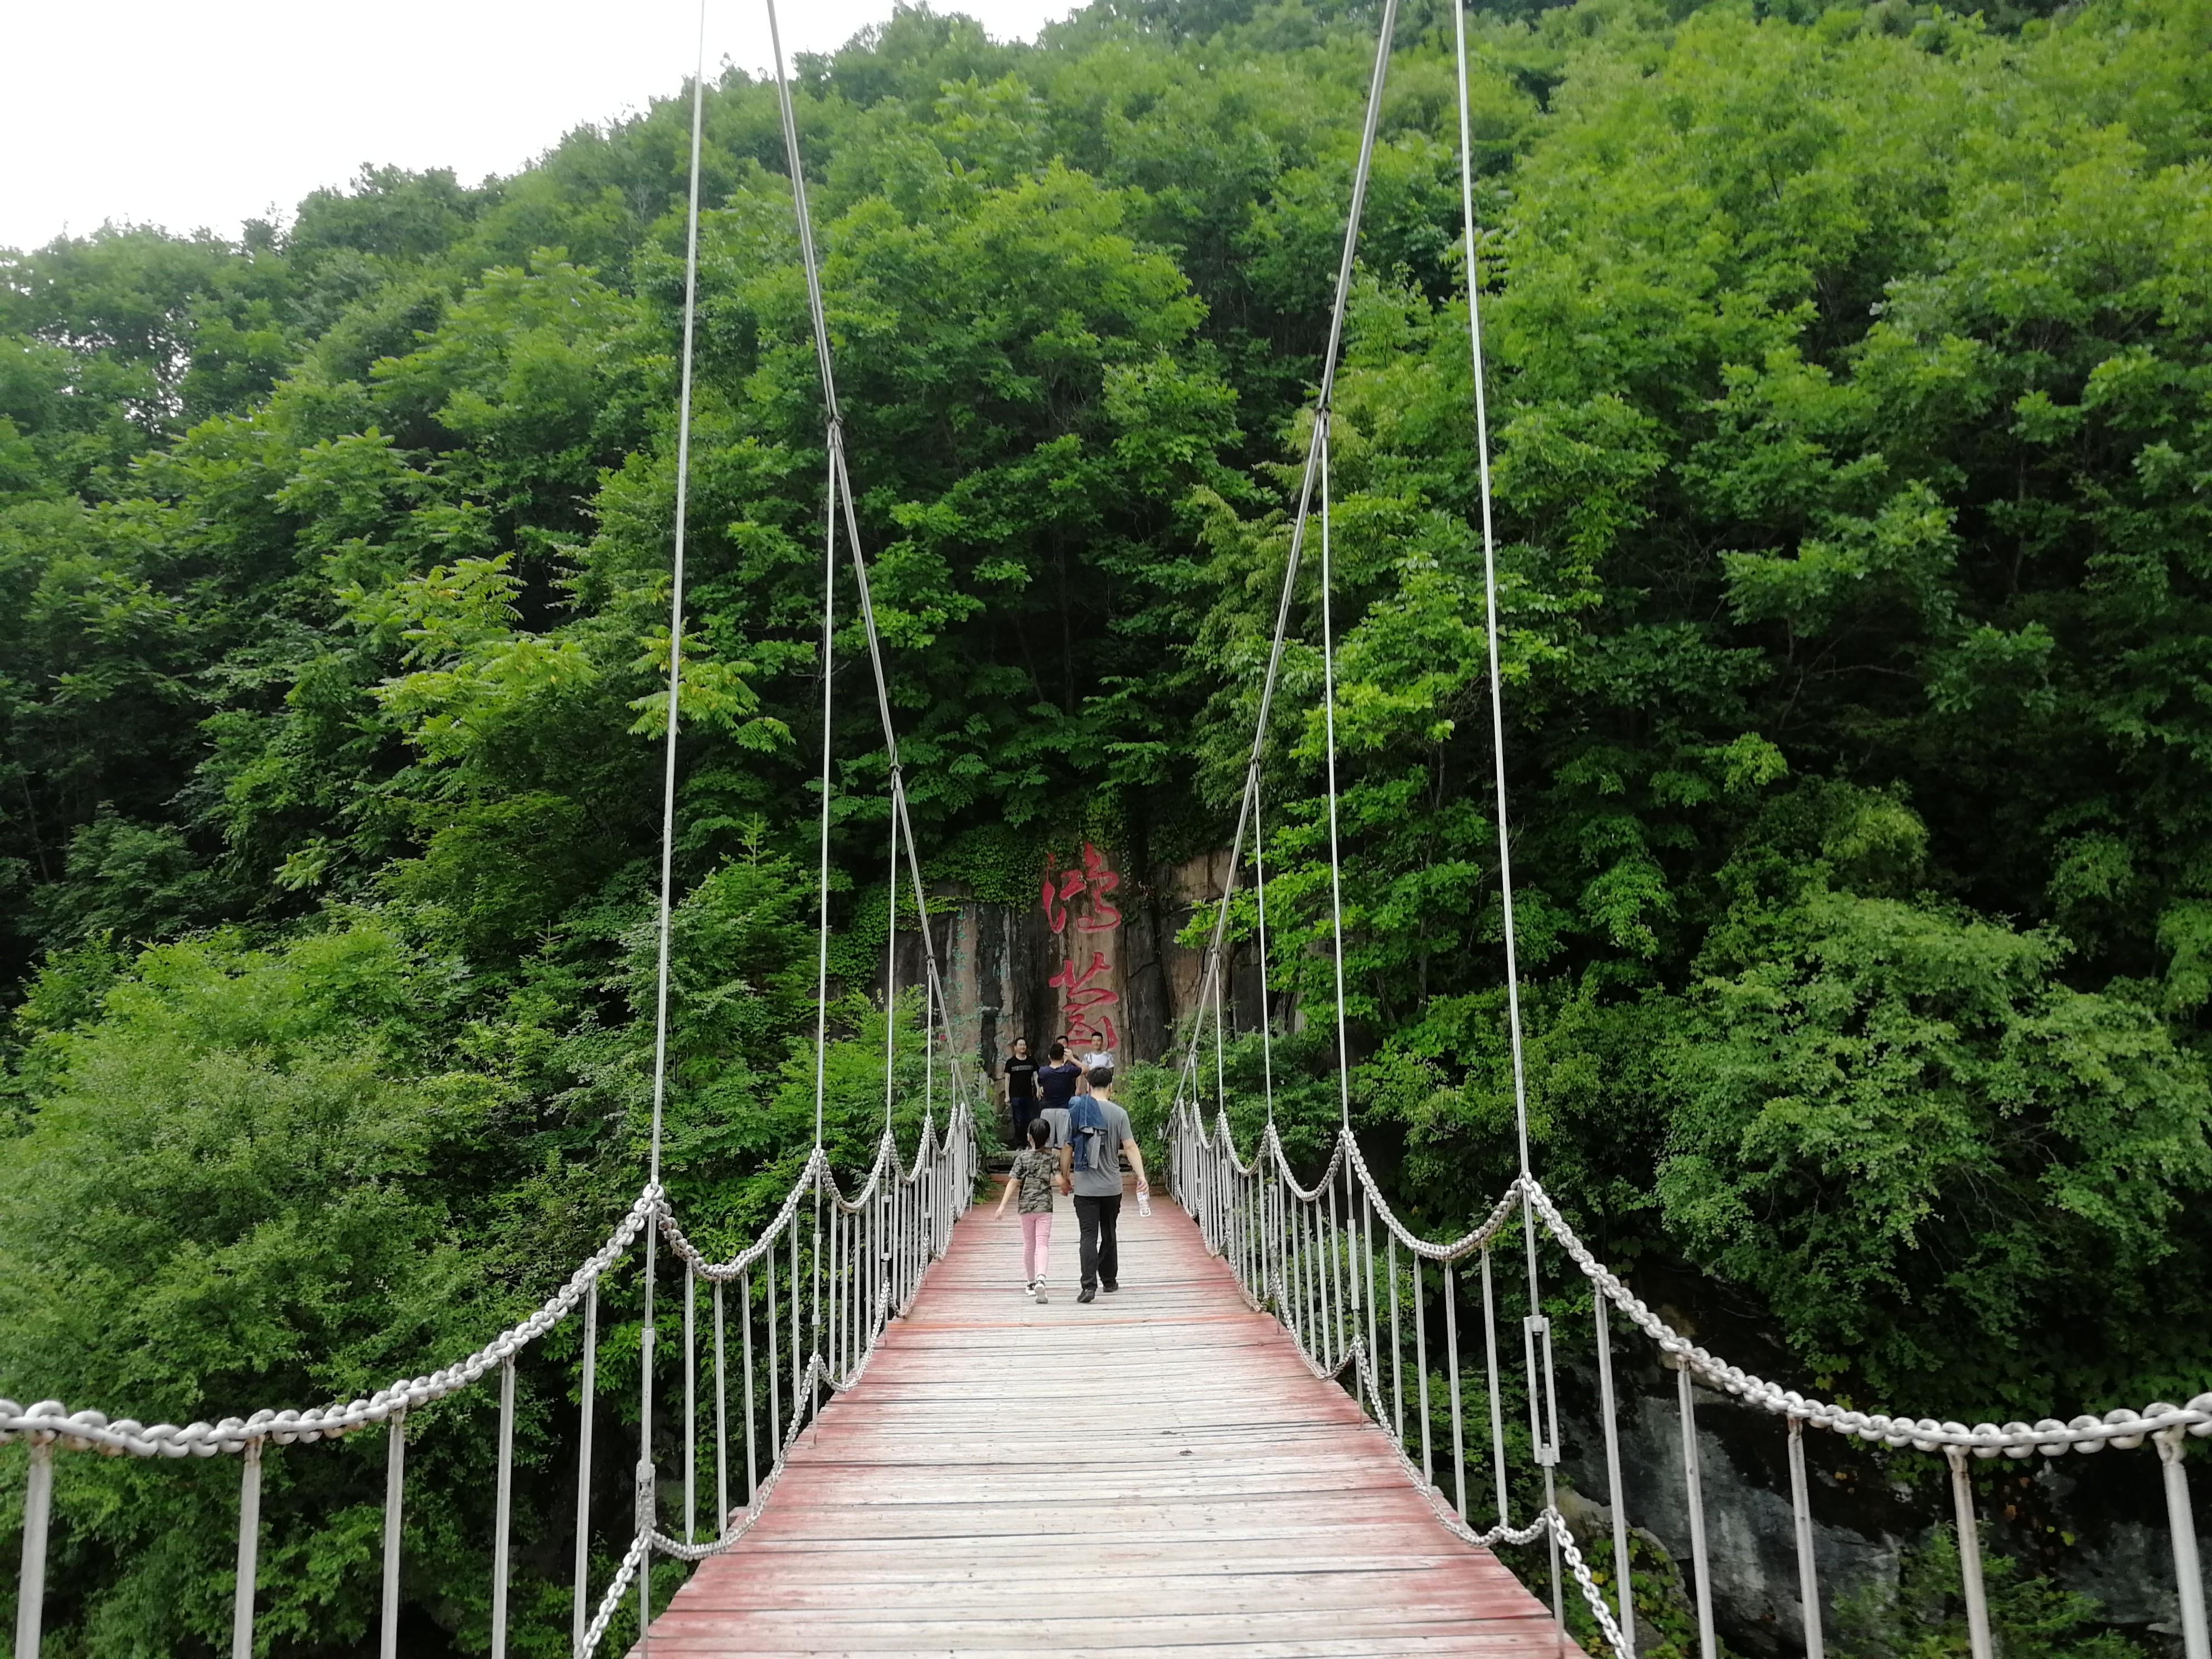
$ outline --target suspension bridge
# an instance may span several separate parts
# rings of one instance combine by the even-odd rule
[[[1384,0],[1326,345],[1258,721],[1170,1121],[1168,1185],[1178,1207],[1132,1220],[1121,1290],[1090,1307],[1019,1300],[1012,1226],[971,1208],[983,1173],[980,1121],[954,1043],[923,890],[839,416],[830,337],[774,1],[768,15],[825,419],[824,705],[814,1148],[778,1211],[745,1249],[714,1261],[685,1233],[660,1181],[704,89],[704,15],[694,79],[659,902],[652,1139],[646,1178],[603,1244],[528,1318],[467,1356],[361,1399],[151,1425],[58,1400],[0,1400],[0,1447],[22,1447],[25,1466],[15,1659],[40,1659],[58,1458],[78,1455],[239,1461],[232,1659],[272,1647],[258,1633],[262,1470],[347,1435],[386,1440],[379,1615],[380,1659],[398,1659],[410,1419],[468,1389],[496,1389],[489,1650],[498,1659],[517,1643],[511,1613],[518,1358],[560,1327],[575,1328],[569,1649],[591,1659],[621,1617],[635,1652],[1294,1656],[1563,1652],[1571,1641],[1613,1659],[1640,1650],[1632,1529],[1658,1495],[1626,1478],[1614,1339],[1647,1346],[1675,1379],[1686,1560],[1699,1659],[1719,1659],[1699,1435],[1700,1396],[1752,1408],[1784,1438],[1806,1659],[1825,1659],[1820,1583],[1806,1442],[1827,1434],[1947,1465],[1972,1659],[1996,1659],[1973,1472],[1994,1461],[2138,1452],[2165,1502],[2176,1630],[2184,1659],[2211,1659],[2187,1451],[2212,1434],[2212,1395],[2061,1420],[1966,1423],[1863,1409],[1778,1388],[1673,1330],[1581,1242],[1529,1164],[1498,669],[1494,543],[1462,10],[1455,5],[1461,163],[1518,1173],[1482,1223],[1455,1241],[1428,1239],[1393,1212],[1351,1126],[1338,846],[1331,611],[1329,412],[1395,22]],[[1232,1136],[1220,1060],[1230,922],[1249,854],[1264,1003],[1267,903],[1261,825],[1270,720],[1311,526],[1316,528],[1340,1121],[1324,1164],[1304,1176],[1267,1121],[1248,1153]],[[859,596],[889,766],[893,886],[910,883],[921,934],[929,1040],[924,1126],[909,1158],[893,1133],[893,1092],[871,1166],[842,1182],[822,1142],[831,880],[829,674],[841,530]],[[599,1425],[601,1315],[617,1264],[637,1263],[641,1384],[618,1447]],[[1565,1262],[1591,1308],[1595,1413],[1578,1431],[1563,1413],[1547,1309],[1583,1304],[1540,1267]],[[1604,1485],[1578,1536],[1563,1504],[1571,1433]],[[619,1458],[629,1470],[629,1509],[594,1516],[595,1469]],[[653,1601],[655,1559],[693,1565],[665,1606]]]
[[[1241,1296],[1239,1280],[1185,1215],[1164,1209],[1123,1229],[1121,1291],[1096,1306],[1036,1305],[1014,1293],[1008,1268],[1018,1249],[1012,1221],[970,1215],[909,1310],[874,1352],[865,1385],[830,1407],[794,1447],[777,1498],[738,1548],[702,1566],[653,1628],[653,1645],[675,1654],[955,1651],[1551,1655],[1559,1644],[1550,1616],[1491,1555],[1449,1536],[1352,1399],[1313,1376],[1291,1334]]]

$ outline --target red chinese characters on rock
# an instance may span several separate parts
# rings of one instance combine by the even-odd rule
[[[1080,1048],[1087,1044],[1110,1053],[1115,1051],[1116,1031],[1109,1009],[1121,1002],[1117,994],[1099,981],[1110,974],[1110,966],[1103,951],[1092,951],[1091,965],[1079,974],[1074,961],[1066,961],[1048,983],[1062,993],[1063,1016],[1070,1041]]]
[[[1048,983],[1060,993],[1064,1026],[1070,1042],[1078,1047],[1116,1052],[1118,1034],[1111,1011],[1120,1006],[1113,957],[1121,914],[1110,900],[1121,880],[1094,844],[1085,842],[1079,861],[1059,868],[1057,858],[1048,856],[1040,902],[1051,933],[1073,948]],[[1081,944],[1067,938],[1071,927]],[[1088,965],[1078,965],[1087,954]]]
[[[1052,933],[1060,936],[1072,918],[1079,933],[1109,932],[1120,926],[1121,914],[1109,902],[1109,896],[1118,889],[1121,880],[1093,844],[1085,842],[1079,864],[1055,870],[1056,858],[1048,855],[1042,902]],[[1070,907],[1070,900],[1085,900],[1084,914],[1079,915]]]

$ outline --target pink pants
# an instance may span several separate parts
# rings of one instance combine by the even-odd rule
[[[1051,1212],[1021,1214],[1025,1282],[1033,1283],[1046,1276],[1053,1219]]]

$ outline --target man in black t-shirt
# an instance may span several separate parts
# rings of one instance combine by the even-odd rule
[[[1036,1081],[1040,1067],[1030,1056],[1026,1039],[1018,1039],[1002,1068],[1003,1096],[1010,1113],[1016,1147],[1025,1146],[1028,1125],[1037,1111]]]
[[[1080,1067],[1068,1057],[1065,1042],[1056,1040],[1049,1048],[1050,1063],[1041,1068],[1037,1074],[1037,1083],[1042,1109],[1066,1109],[1076,1088],[1077,1079],[1081,1074]]]

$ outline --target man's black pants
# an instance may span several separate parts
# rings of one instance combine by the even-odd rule
[[[1080,1288],[1090,1290],[1102,1283],[1109,1289],[1118,1285],[1118,1221],[1122,1202],[1121,1194],[1101,1196],[1075,1195],[1073,1202],[1079,1232]]]

